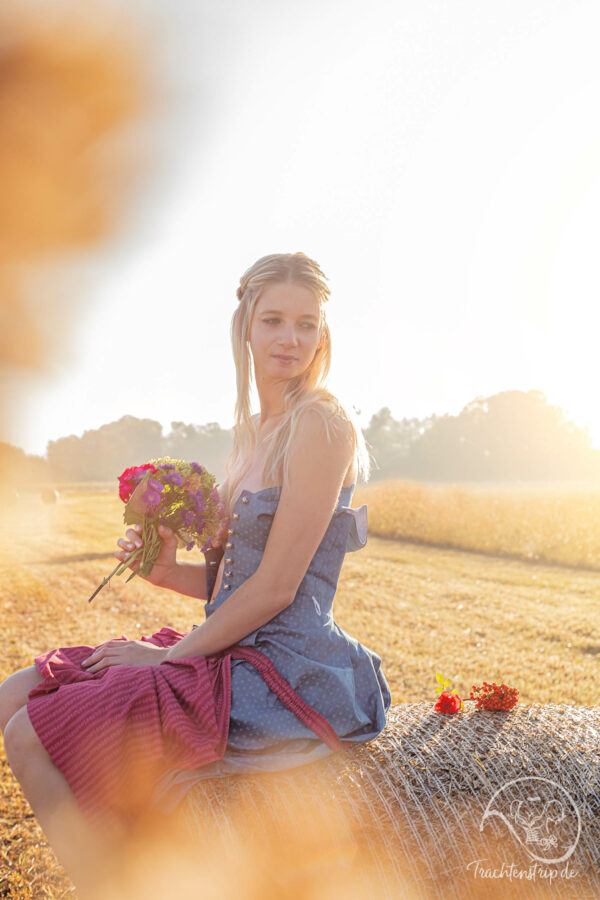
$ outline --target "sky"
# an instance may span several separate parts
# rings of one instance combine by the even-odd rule
[[[72,261],[79,294],[64,346],[45,372],[11,374],[7,383],[12,406],[0,437],[32,453],[44,453],[48,440],[98,427],[126,414],[157,419],[167,430],[171,421],[232,425],[236,391],[229,330],[241,274],[266,253],[302,251],[317,260],[328,277],[332,295],[325,309],[332,334],[333,362],[329,385],[366,428],[372,414],[387,405],[396,419],[458,413],[472,399],[506,390],[540,390],[600,445],[600,406],[596,401],[596,349],[598,329],[600,206],[600,56],[597,51],[600,6],[576,0],[507,0],[501,4],[471,0],[376,0],[368,4],[352,0],[221,2],[137,0],[130,5],[148,36],[148,63],[159,73],[171,103],[158,122],[158,162],[117,236],[104,249]]]

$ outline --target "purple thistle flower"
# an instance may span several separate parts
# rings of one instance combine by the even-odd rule
[[[190,463],[192,470],[198,474],[202,474],[204,471],[203,467],[197,463],[195,462]]]
[[[212,539],[209,537],[205,542],[202,547],[201,550],[203,553],[207,551],[212,545]]]
[[[164,485],[159,481],[150,477],[148,484],[149,488],[154,491],[159,493],[164,490]]]
[[[181,475],[177,472],[173,472],[167,475],[165,480],[168,484],[173,485],[179,486],[183,483],[183,479]]]
[[[194,514],[189,510],[185,510],[182,514],[182,518],[185,525],[189,526],[193,525],[194,521]]]
[[[202,512],[205,508],[205,504],[203,496],[203,493],[201,489],[199,489],[194,496],[195,496],[195,505],[198,512]]]
[[[175,465],[169,463],[159,464],[159,468],[164,470],[166,471],[175,469]]]
[[[143,502],[150,506],[157,506],[160,502],[160,494],[153,490],[147,490],[143,493],[142,498]]]
[[[193,549],[194,545],[194,541],[192,541],[185,547],[186,551],[189,551]]]

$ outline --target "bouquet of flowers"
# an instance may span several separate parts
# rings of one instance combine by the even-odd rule
[[[190,551],[196,543],[204,553],[214,539],[220,541],[228,525],[224,508],[215,485],[215,477],[199,464],[166,457],[152,460],[144,465],[127,468],[119,477],[119,497],[126,504],[123,517],[126,525],[142,524],[142,547],[133,550],[102,582],[89,599],[90,603],[115,574],[121,575],[135,559],[140,558],[139,568],[131,574],[127,582],[139,572],[143,576],[149,575],[160,551],[161,541],[158,531],[159,524],[168,527],[175,533],[181,546]]]

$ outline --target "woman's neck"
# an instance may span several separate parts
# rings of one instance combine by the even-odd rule
[[[257,423],[258,427],[261,428],[266,424],[283,416],[285,411],[283,409],[282,411],[271,413],[266,414],[262,412],[258,414]]]

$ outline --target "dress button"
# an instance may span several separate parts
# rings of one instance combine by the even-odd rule
[[[231,564],[233,563],[233,559],[231,558],[226,558],[225,561],[226,564]]]
[[[248,498],[244,497],[242,497],[242,503],[247,503],[249,502]]]
[[[224,577],[231,577],[233,573],[231,572],[233,571],[225,571],[224,575],[226,576]]]
[[[228,541],[225,545],[226,549],[229,549],[233,547],[234,546],[233,543],[229,542]]]
[[[230,584],[224,584],[224,586],[223,586],[225,590],[229,590],[231,586]]]
[[[239,519],[239,513],[233,513],[233,516],[231,516],[235,519]]]
[[[234,531],[231,529],[229,529],[227,533],[230,535],[234,534]]]

